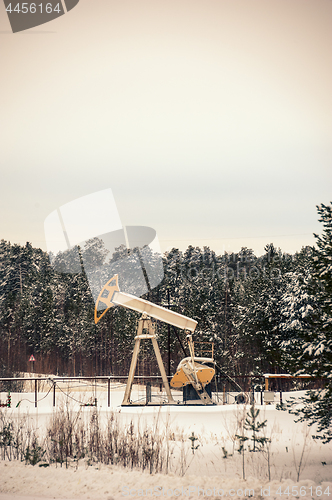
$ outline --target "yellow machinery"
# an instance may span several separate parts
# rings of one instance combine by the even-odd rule
[[[215,373],[215,369],[202,363],[214,364],[213,359],[214,358],[196,357],[194,351],[194,347],[191,334],[187,336],[189,346],[190,356],[183,359],[179,364],[176,372],[171,381],[171,386],[174,388],[182,388],[190,384],[194,387],[202,403],[207,404],[212,404],[212,400],[206,391],[205,386],[210,383]]]

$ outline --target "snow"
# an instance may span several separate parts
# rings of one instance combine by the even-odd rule
[[[323,445],[320,441],[311,439],[308,433],[315,434],[314,430],[301,423],[295,423],[292,415],[276,409],[274,404],[260,406],[258,393],[255,407],[260,409],[259,421],[267,420],[266,437],[271,438],[270,453],[270,481],[268,475],[267,452],[245,453],[245,464],[246,480],[242,479],[242,456],[237,451],[238,443],[233,436],[240,431],[239,425],[250,406],[229,404],[211,407],[193,406],[120,407],[124,391],[123,384],[112,385],[111,407],[107,407],[107,390],[100,384],[96,387],[79,387],[75,381],[75,389],[71,391],[63,385],[62,392],[56,392],[56,409],[52,405],[54,394],[45,392],[38,393],[38,407],[34,408],[34,393],[12,393],[12,408],[2,408],[2,413],[15,419],[27,414],[31,422],[42,434],[54,413],[61,405],[68,404],[74,410],[80,408],[77,401],[87,401],[97,393],[98,411],[101,421],[105,423],[114,411],[124,426],[131,421],[141,426],[158,424],[160,432],[171,429],[174,437],[169,443],[173,452],[170,474],[155,474],[96,463],[90,465],[83,459],[77,464],[72,462],[68,468],[52,465],[46,469],[14,461],[0,461],[0,500],[51,500],[83,499],[100,500],[113,500],[143,496],[147,498],[168,498],[177,496],[191,498],[207,496],[215,497],[277,499],[295,498],[332,500],[332,443]],[[190,437],[194,431],[199,447],[192,454]],[[96,408],[90,407],[81,407],[82,414],[88,419]],[[142,397],[144,391],[136,386],[133,390],[132,399]],[[303,469],[297,482],[297,470],[303,452]],[[302,396],[303,392],[283,394],[284,402],[290,395]],[[1,401],[6,400],[6,393],[1,393]],[[228,455],[225,459],[224,449]]]
[[[307,494],[300,497],[306,500],[310,499],[310,487],[316,490],[315,481],[301,480],[298,484],[289,479],[282,482],[276,480],[266,483],[252,477],[245,481],[236,477],[212,477],[191,475],[180,477],[173,475],[151,475],[135,471],[118,469],[114,467],[79,467],[78,469],[52,468],[43,469],[12,462],[8,463],[0,462],[1,479],[1,488],[4,493],[0,493],[0,500],[10,500],[55,499],[59,500],[72,499],[90,499],[113,500],[143,496],[149,498],[156,498],[159,491],[162,498],[174,496],[194,498],[203,497],[203,490],[206,496],[222,496],[223,489],[224,495],[236,499],[245,497],[245,491],[254,490],[254,498],[260,498],[261,489],[270,491],[270,495],[263,495],[268,500],[275,498],[279,486],[284,492],[289,485],[291,492],[293,486],[300,490],[301,486]],[[328,486],[331,493],[332,483],[325,482],[321,484],[324,492]],[[327,495],[318,496],[314,494],[313,498],[329,499]]]

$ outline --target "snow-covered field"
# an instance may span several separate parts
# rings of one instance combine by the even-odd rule
[[[97,394],[97,410],[102,425],[115,412],[121,425],[126,426],[132,421],[142,427],[158,428],[158,432],[169,436],[170,461],[169,474],[154,474],[97,463],[89,464],[84,458],[77,463],[71,463],[68,468],[52,465],[46,469],[14,461],[0,461],[0,500],[19,500],[36,498],[108,500],[143,496],[149,498],[178,496],[186,498],[211,497],[284,499],[289,498],[313,498],[332,499],[332,443],[327,445],[311,438],[312,429],[301,423],[294,423],[293,416],[283,411],[278,411],[273,404],[261,406],[257,400],[256,408],[260,409],[259,421],[267,420],[264,436],[270,439],[269,451],[238,453],[239,442],[234,436],[241,433],[241,422],[250,406],[230,404],[210,407],[180,406],[120,407],[123,396],[123,386],[113,385],[111,393],[111,407],[107,406],[107,387],[92,388],[90,393],[79,387],[71,388],[63,386],[56,394],[56,407],[53,409],[53,394],[38,392],[38,407],[34,408],[34,392],[12,394],[12,407],[2,409],[3,414],[15,420],[28,414],[31,427],[37,428],[41,436],[60,407],[70,407],[73,412],[80,411],[80,418],[89,420],[96,407],[81,407],[78,402],[87,402]],[[133,399],[145,396],[137,387],[133,389]],[[192,452],[190,438],[193,432],[196,439],[194,444],[199,447]],[[7,398],[3,392],[0,397],[2,402]],[[287,394],[283,394],[283,399],[287,400]]]

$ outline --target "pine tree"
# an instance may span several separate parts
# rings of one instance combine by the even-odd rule
[[[246,371],[253,374],[279,370],[281,363],[279,346],[281,341],[280,322],[280,302],[286,286],[285,273],[286,269],[281,251],[276,249],[272,243],[265,247],[265,254],[255,262],[255,266],[247,277],[237,284],[237,312],[236,325],[242,340],[242,350],[246,357]]]
[[[309,325],[299,321],[298,340],[299,346],[297,359],[294,360],[294,355],[291,351],[289,356],[293,356],[293,363],[296,362],[300,368],[298,373],[308,373],[313,377],[323,381],[323,387],[319,389],[308,391],[305,397],[301,399],[304,406],[295,410],[291,408],[291,413],[299,416],[301,421],[305,420],[309,421],[309,425],[317,424],[318,435],[316,437],[326,443],[332,441],[332,204],[318,206],[319,220],[323,225],[323,232],[321,236],[315,235],[317,246],[313,250],[312,277],[307,286],[308,294],[306,312],[309,305],[312,309],[309,315]]]
[[[244,425],[245,429],[252,432],[250,440],[252,441],[252,448],[249,450],[253,452],[260,451],[269,440],[269,439],[264,436],[259,435],[262,430],[266,427],[267,420],[261,421],[263,422],[258,421],[257,417],[259,416],[260,410],[256,409],[254,405],[252,405],[246,417]]]
[[[286,282],[287,282],[285,291],[281,298],[280,304],[281,308],[281,318],[280,327],[281,337],[280,348],[282,356],[282,364],[285,370],[289,371],[291,363],[294,372],[298,371],[299,367],[299,360],[303,352],[303,336],[311,337],[312,329],[312,319],[315,313],[317,306],[317,298],[312,289],[313,279],[312,275],[313,271],[313,251],[312,247],[305,247],[299,253],[295,254],[293,261],[293,270],[285,274]]]

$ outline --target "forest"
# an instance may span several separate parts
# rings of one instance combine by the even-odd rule
[[[332,205],[319,205],[318,209],[319,219],[323,226],[322,235],[316,235],[316,246],[306,247],[292,255],[283,252],[271,243],[266,245],[264,255],[256,256],[251,249],[243,248],[237,253],[218,255],[208,247],[201,248],[190,246],[183,252],[174,248],[163,255],[164,276],[162,282],[145,296],[148,300],[195,319],[198,323],[194,340],[213,342],[215,359],[225,372],[232,376],[290,372],[308,372],[318,376],[331,375],[331,347],[332,315],[331,308],[332,276]],[[32,353],[36,360],[33,367],[35,372],[63,375],[127,375],[139,315],[119,307],[110,309],[99,324],[94,324],[94,302],[84,268],[73,274],[57,271],[51,264],[47,253],[27,243],[22,246],[2,240],[0,244],[0,376],[4,377],[33,369],[28,359]],[[186,342],[184,333],[158,322],[157,329],[162,354],[170,372],[174,373],[178,362],[186,351]],[[142,353],[140,367],[142,373],[153,375],[157,373],[157,367],[148,349]],[[107,260],[107,252],[98,246],[98,239],[89,240],[83,252],[98,248],[98,258],[102,261]],[[119,248],[119,255],[128,250]]]
[[[215,360],[226,375],[234,377],[260,377],[265,373],[307,374],[320,381],[319,390],[309,392],[299,416],[312,422],[319,422],[325,441],[332,440],[332,223],[332,203],[316,207],[323,231],[315,237],[316,245],[304,247],[293,255],[285,253],[271,243],[265,245],[264,255],[256,256],[252,250],[244,247],[237,253],[218,255],[208,247],[201,248],[190,246],[183,252],[174,248],[163,255],[164,276],[162,281],[145,295],[148,300],[196,320],[195,341],[213,343]],[[71,250],[59,266],[51,265],[48,254],[28,243],[22,246],[1,240],[0,248],[0,377],[11,377],[26,372],[72,376],[127,375],[129,368],[139,314],[120,307],[111,308],[98,323],[93,322],[95,304],[83,266],[74,273],[63,272],[73,257]],[[179,361],[187,354],[185,333],[158,321],[157,326],[158,340],[168,375],[174,374]],[[73,249],[86,262],[92,257],[100,264],[106,263],[108,257],[102,242],[95,238],[86,242],[85,247]],[[138,374],[142,376],[159,374],[151,349],[147,347],[141,353],[138,365]],[[129,254],[125,247],[117,249],[115,260]],[[128,256],[134,259],[137,248]],[[35,359],[33,365],[29,359],[32,354]]]

